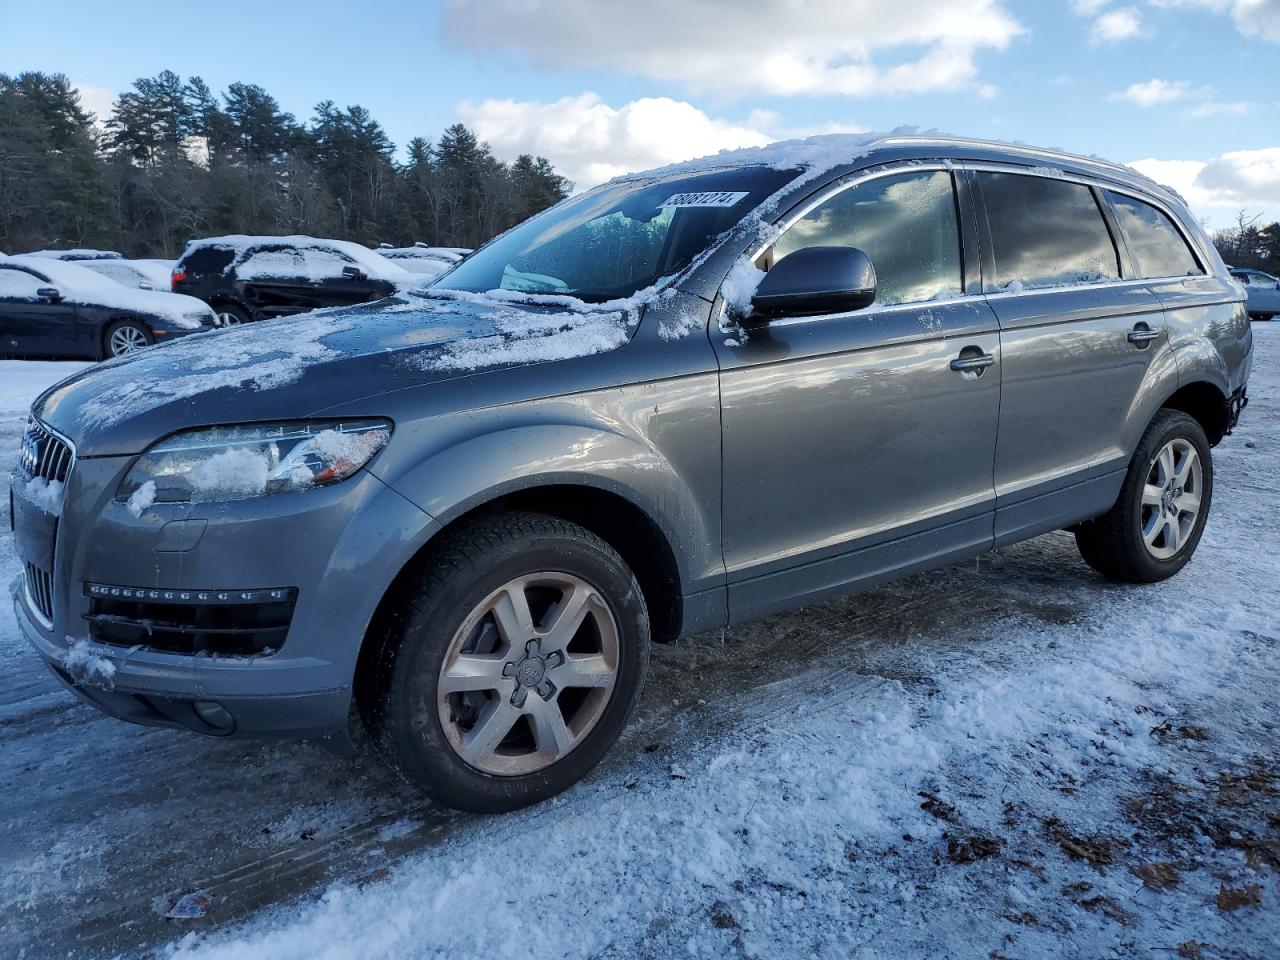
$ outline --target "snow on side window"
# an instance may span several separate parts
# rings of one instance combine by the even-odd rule
[[[302,280],[316,282],[341,278],[345,267],[355,266],[352,261],[336,252],[314,248],[263,249],[251,253],[235,271],[241,280]]]
[[[30,274],[20,270],[0,268],[0,299],[19,300],[37,300],[37,292],[41,287],[50,285]]]

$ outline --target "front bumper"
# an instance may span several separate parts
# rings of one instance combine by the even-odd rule
[[[434,531],[435,521],[365,470],[343,483],[315,490],[226,503],[156,504],[137,518],[113,498],[131,456],[78,460],[69,476],[54,549],[52,618],[39,616],[25,588],[13,593],[17,623],[36,651],[81,698],[109,714],[132,722],[184,728],[212,736],[322,737],[346,728],[357,655],[377,603],[402,565]],[[88,583],[116,584],[147,591],[232,591],[289,585],[298,591],[284,643],[268,655],[240,656],[180,653],[100,642],[90,637]],[[173,537],[174,524],[190,530],[192,520],[202,530],[199,537]],[[80,670],[86,659],[97,668]]]

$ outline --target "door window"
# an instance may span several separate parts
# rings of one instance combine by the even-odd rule
[[[1202,274],[1203,270],[1182,236],[1167,216],[1154,206],[1132,197],[1107,191],[1108,196],[1135,262],[1140,278],[1176,277]]]
[[[306,281],[317,282],[341,278],[343,268],[354,265],[354,261],[334,251],[314,248],[277,248],[254,250],[236,270],[240,280],[265,280]]]
[[[960,241],[954,191],[949,171],[929,171],[876,178],[838,193],[794,223],[765,255],[762,267],[767,269],[798,249],[814,246],[842,246],[860,249],[872,260],[877,276],[876,305],[886,305],[921,302],[961,295],[963,288]]]
[[[31,301],[38,299],[37,292],[40,288],[49,284],[24,271],[11,268],[0,268],[0,299]]]
[[[987,292],[1103,282],[1120,278],[1117,252],[1102,213],[1090,188],[1084,184],[1032,175],[981,172],[977,174],[985,202],[995,276],[983,280]]]

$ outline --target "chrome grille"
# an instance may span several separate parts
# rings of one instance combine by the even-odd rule
[[[47,430],[33,418],[29,422],[21,442],[18,467],[25,479],[43,478],[48,481],[65,482],[72,465],[74,456],[71,446]]]
[[[52,578],[50,572],[43,570],[28,562],[25,567],[26,588],[30,602],[47,623],[53,620],[53,601]]]

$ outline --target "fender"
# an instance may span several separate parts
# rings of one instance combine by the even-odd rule
[[[474,509],[501,496],[540,487],[565,484],[590,487],[618,495],[644,512],[656,525],[670,544],[679,569],[682,593],[690,593],[724,583],[724,570],[718,547],[720,542],[718,488],[713,498],[690,487],[663,454],[651,444],[600,425],[579,423],[524,423],[464,438],[380,478],[443,526]]]

